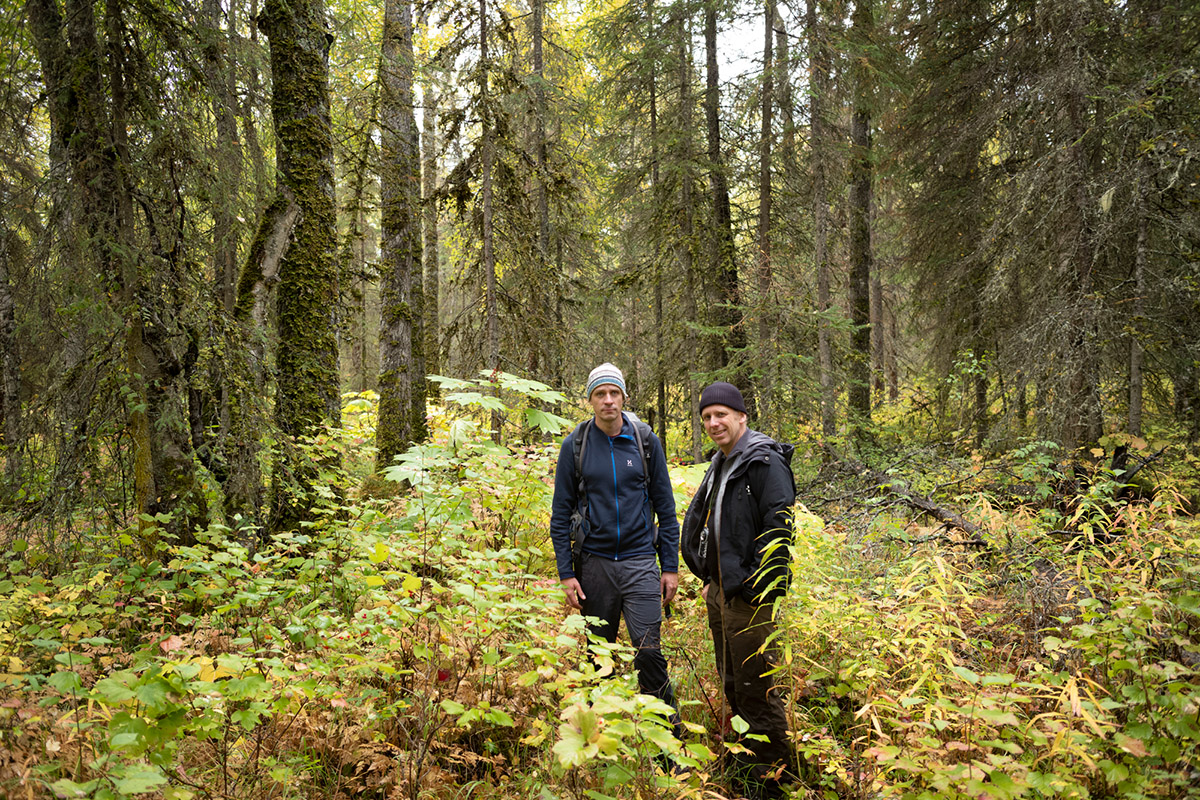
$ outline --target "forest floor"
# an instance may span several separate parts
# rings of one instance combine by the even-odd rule
[[[12,530],[0,583],[0,795],[13,798],[375,798],[735,796],[723,769],[723,737],[741,722],[724,720],[698,582],[686,575],[665,627],[664,644],[689,732],[683,744],[672,737],[661,703],[637,693],[628,644],[585,646],[582,618],[565,610],[545,532],[556,444],[497,447],[475,427],[449,426],[398,466],[409,492],[373,500],[354,456],[363,432],[339,432],[345,467],[328,478],[333,490],[310,529],[265,540],[214,525],[188,547],[165,544],[149,558],[129,531],[90,535],[70,554],[67,543]],[[802,453],[792,588],[777,609],[777,681],[784,687],[801,779],[788,789],[795,797],[1199,797],[1200,784],[1200,527],[1173,492],[1121,500],[1120,478],[1097,466],[1064,505],[1059,465],[1030,450],[990,462],[977,458],[923,464],[910,453],[902,471],[908,491],[957,510],[986,534],[986,542],[916,513],[903,496],[856,472]],[[699,481],[702,466],[672,468],[680,510]]]

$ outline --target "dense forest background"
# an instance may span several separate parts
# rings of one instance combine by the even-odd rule
[[[22,0],[0,13],[0,457],[0,596],[0,784],[18,796],[416,796],[519,785],[521,795],[712,790],[717,707],[698,609],[683,602],[671,656],[696,740],[680,746],[629,684],[600,680],[628,655],[610,647],[589,666],[571,658],[580,630],[557,606],[544,532],[555,437],[582,414],[582,378],[602,360],[626,370],[634,408],[664,439],[682,505],[706,450],[697,416],[699,389],[716,378],[742,387],[757,429],[798,444],[797,586],[779,611],[795,732],[813,796],[1185,796],[1196,786],[1199,541],[1192,518],[1200,489],[1200,10],[1167,0],[680,2],[518,3],[384,0]],[[683,782],[652,769],[664,751],[694,770]]]

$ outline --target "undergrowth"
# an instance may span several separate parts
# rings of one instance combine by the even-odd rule
[[[664,631],[664,645],[690,734],[684,744],[673,738],[664,705],[637,692],[627,645],[586,644],[581,617],[565,612],[546,531],[557,441],[567,426],[564,397],[536,383],[498,375],[496,381],[445,381],[433,440],[404,454],[387,473],[389,487],[359,477],[370,460],[374,397],[347,397],[347,426],[313,443],[314,458],[335,447],[347,466],[327,478],[326,501],[310,527],[265,539],[213,525],[186,548],[163,541],[156,555],[144,556],[119,534],[92,536],[90,556],[52,567],[34,558],[37,544],[11,539],[0,577],[0,793],[7,797],[182,798],[720,797],[728,792],[720,766],[724,718],[698,583],[686,575]],[[1192,519],[1177,515],[1170,494],[1117,505],[1122,476],[1097,472],[1067,506],[1054,507],[1054,460],[1035,447],[986,474],[979,463],[909,469],[909,483],[931,489],[953,483],[954,497],[991,536],[990,549],[966,548],[886,504],[870,502],[856,517],[844,502],[821,507],[823,519],[799,506],[792,589],[778,607],[778,681],[786,694],[800,765],[793,795],[831,798],[1190,797],[1200,784],[1200,531]],[[671,470],[681,511],[702,473],[702,466]],[[490,413],[506,419],[505,445],[491,441]]]

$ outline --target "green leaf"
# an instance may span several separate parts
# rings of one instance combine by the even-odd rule
[[[487,410],[504,411],[506,407],[502,400],[494,396],[488,395],[478,392],[461,392],[452,394],[446,396],[446,400],[464,406],[477,406]]]
[[[447,699],[441,702],[441,708],[445,713],[454,716],[462,715],[466,711],[466,707],[460,703]]]
[[[565,428],[571,425],[571,421],[563,417],[536,409],[525,409],[526,420],[529,426],[551,435],[556,435]]]
[[[170,688],[169,684],[159,676],[139,686],[133,691],[137,700],[148,708],[157,710],[162,708],[166,704]]]
[[[120,733],[113,736],[109,742],[109,746],[113,749],[132,746],[138,742],[139,736],[135,733]]]
[[[982,681],[980,675],[965,667],[955,666],[950,668],[954,674],[970,683],[978,684]]]
[[[139,794],[149,792],[168,781],[161,773],[153,770],[145,769],[131,773],[116,781],[116,787],[119,792],[125,794]]]
[[[80,784],[64,778],[53,783],[50,787],[57,797],[72,798],[81,798],[90,796],[95,789],[99,781],[99,779]]]
[[[627,783],[634,778],[636,773],[628,767],[620,763],[613,763],[608,766],[604,774],[604,785],[606,789]]]
[[[515,722],[507,713],[500,709],[490,709],[485,716],[488,720],[498,725],[509,727],[515,727]]]
[[[78,674],[72,671],[64,671],[55,672],[47,681],[49,685],[64,695],[71,695],[79,692],[82,686],[81,680]]]

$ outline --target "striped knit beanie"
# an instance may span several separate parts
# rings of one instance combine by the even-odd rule
[[[623,374],[620,369],[611,363],[605,362],[591,371],[588,378],[586,395],[589,399],[593,391],[599,386],[605,384],[614,384],[621,390],[623,395],[628,395]]]

